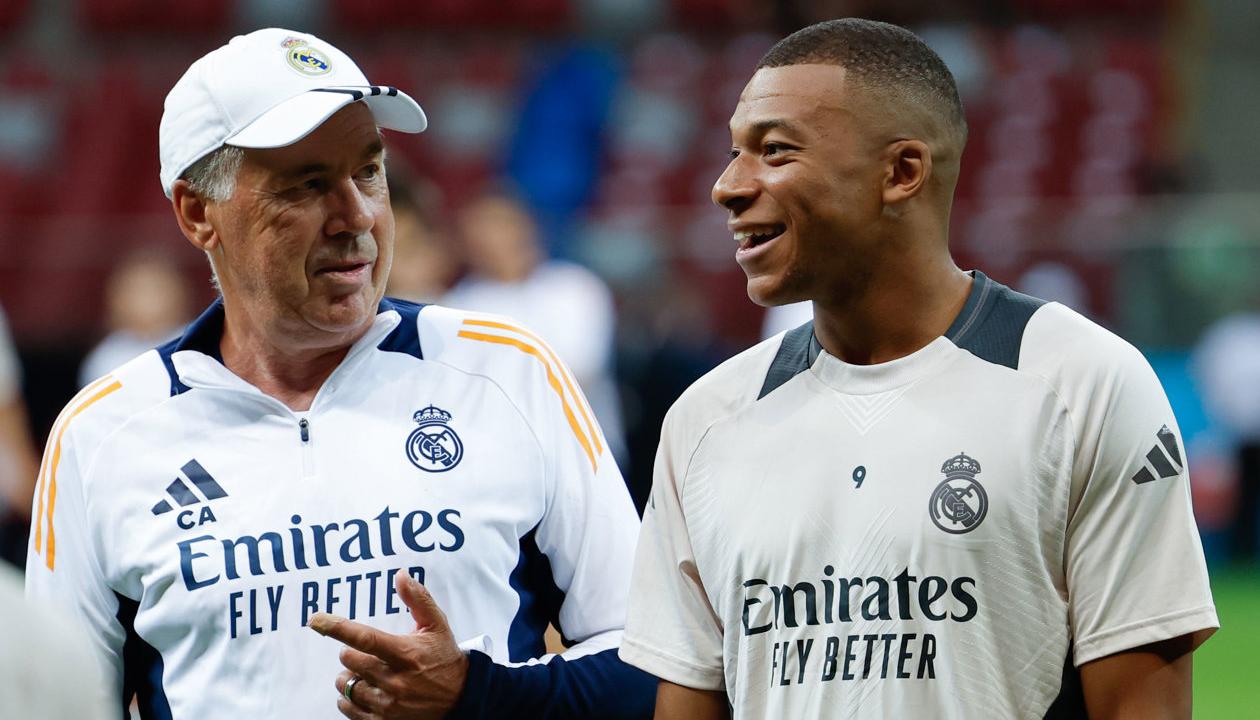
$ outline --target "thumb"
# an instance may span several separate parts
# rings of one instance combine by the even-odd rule
[[[421,584],[405,572],[399,572],[395,578],[395,586],[397,591],[410,611],[416,623],[416,630],[443,632],[449,632],[449,627],[445,615],[429,591]]]

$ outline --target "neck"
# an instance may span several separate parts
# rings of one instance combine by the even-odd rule
[[[814,329],[819,342],[828,353],[848,363],[864,365],[888,362],[915,352],[945,333],[964,305],[973,279],[955,266],[948,254],[943,252],[921,259],[902,257],[896,262],[877,264],[861,288],[840,300],[814,299]]]
[[[278,399],[293,411],[305,411],[309,409],[318,390],[346,356],[352,344],[370,328],[370,323],[351,334],[320,342],[283,332],[269,332],[232,312],[232,305],[226,305],[225,323],[220,349],[224,365],[232,372],[264,393]]]

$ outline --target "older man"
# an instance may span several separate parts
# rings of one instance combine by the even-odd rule
[[[105,675],[127,701],[137,693],[146,717],[202,718],[327,717],[336,705],[346,717],[504,717],[633,716],[650,713],[653,681],[616,659],[637,521],[615,463],[572,376],[543,341],[511,320],[383,299],[394,239],[380,127],[418,133],[427,123],[417,103],[394,88],[370,85],[348,56],[311,35],[270,28],[239,37],[194,63],[168,96],[160,133],[162,183],[184,236],[207,255],[222,295],[178,340],[135,359],[86,387],[57,420],[41,472],[28,570],[28,595],[69,611],[91,640]],[[544,656],[543,631],[552,621],[572,645],[559,657]],[[307,624],[352,646],[343,649],[305,628]]]

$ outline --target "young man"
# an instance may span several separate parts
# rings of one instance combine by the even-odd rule
[[[980,274],[956,269],[948,252],[946,227],[967,129],[953,79],[939,58],[911,33],[893,25],[841,19],[814,25],[784,39],[765,55],[733,112],[731,162],[714,187],[713,200],[726,209],[752,300],[767,306],[811,299],[815,320],[737,355],[689,388],[666,420],[638,555],[622,657],[662,678],[657,718],[973,717],[1189,717],[1191,652],[1218,625],[1192,513],[1185,457],[1169,406],[1150,367],[1133,347],[1063,306],[1020,295]]]
[[[54,427],[40,479],[27,575],[28,596],[65,612],[92,645],[109,686],[127,702],[137,693],[145,718],[327,718],[335,707],[350,718],[645,716],[650,713],[655,681],[617,659],[637,521],[627,491],[583,396],[548,346],[514,321],[382,298],[395,240],[379,127],[419,133],[427,122],[417,103],[394,88],[370,85],[348,56],[311,35],[270,28],[236,38],[193,64],[167,97],[160,133],[162,183],[184,236],[208,256],[222,296],[178,340],[141,356],[84,388]],[[545,656],[543,634],[550,621],[571,641],[563,656]]]

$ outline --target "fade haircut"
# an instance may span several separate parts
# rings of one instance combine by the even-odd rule
[[[221,202],[230,198],[234,191],[237,177],[242,165],[245,153],[242,148],[224,144],[196,161],[180,177],[188,182],[194,194],[206,200]]]
[[[844,18],[817,23],[791,34],[774,45],[761,59],[756,69],[806,64],[828,64],[840,66],[864,88],[894,95],[928,110],[963,145],[967,135],[967,125],[954,77],[939,56],[913,33],[897,25],[857,18]]]

